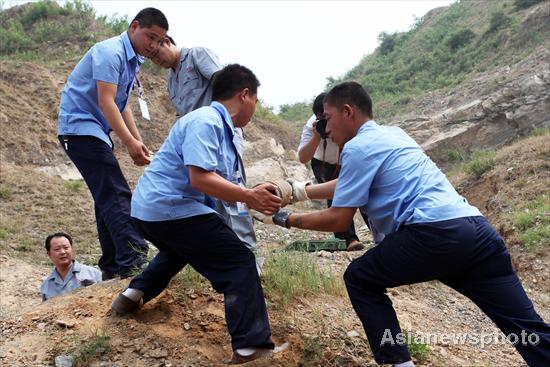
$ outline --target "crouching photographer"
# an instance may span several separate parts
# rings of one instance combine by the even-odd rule
[[[315,98],[313,105],[313,114],[303,127],[300,143],[298,149],[298,154],[300,162],[305,164],[310,161],[314,175],[318,183],[323,183],[334,179],[338,177],[339,165],[338,166],[339,154],[339,147],[327,135],[325,131],[326,125],[326,119],[324,118],[323,101],[326,93],[322,93]],[[353,251],[360,250],[364,248],[355,232],[354,224],[352,223],[346,232],[342,232],[334,233],[335,237],[346,240],[347,251]],[[331,208],[332,200],[327,200],[327,206]]]

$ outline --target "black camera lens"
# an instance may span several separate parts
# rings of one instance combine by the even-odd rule
[[[325,139],[328,138],[328,134],[326,133],[327,119],[325,118],[321,118],[317,120],[316,127],[317,132],[320,134],[321,138]]]

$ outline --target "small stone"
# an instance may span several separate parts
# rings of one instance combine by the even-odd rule
[[[347,332],[347,336],[351,338],[358,337],[360,334],[354,330],[352,330]]]
[[[77,324],[73,321],[65,320],[59,320],[61,319],[55,321],[55,322],[58,326],[66,328],[72,328]]]
[[[61,355],[56,357],[55,358],[55,367],[72,367],[73,365],[73,357],[68,355]]]
[[[190,324],[186,322],[183,326],[185,330],[190,330],[191,328]]]
[[[192,299],[196,299],[197,297],[197,295],[195,294],[191,294],[188,296]]]

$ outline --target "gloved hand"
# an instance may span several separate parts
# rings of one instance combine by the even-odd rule
[[[290,178],[286,180],[292,187],[292,203],[296,203],[296,202],[309,200],[309,198],[306,192],[306,186],[312,184],[312,180],[304,181],[297,181],[291,178]]]

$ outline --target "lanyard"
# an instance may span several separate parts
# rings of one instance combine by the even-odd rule
[[[137,84],[137,86],[140,98],[144,99],[143,98],[143,90],[141,86],[141,84],[139,80],[136,75],[135,79],[134,77],[135,84]]]

